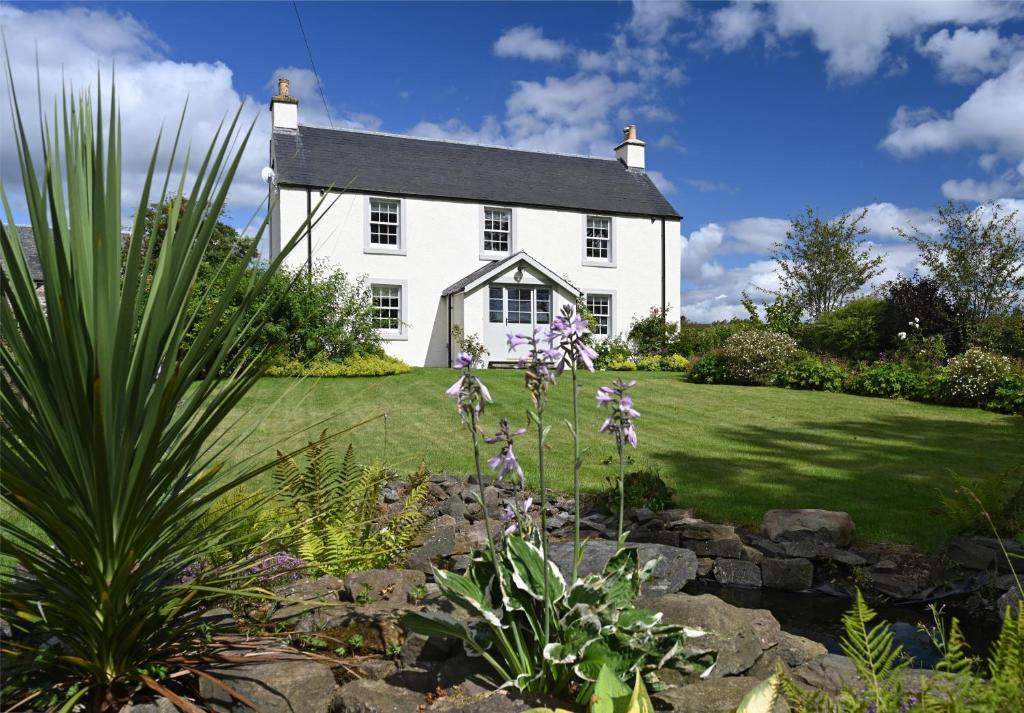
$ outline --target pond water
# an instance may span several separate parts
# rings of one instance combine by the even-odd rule
[[[839,642],[843,632],[841,618],[851,604],[851,600],[821,594],[762,589],[746,589],[725,587],[712,583],[698,581],[689,583],[684,591],[690,594],[710,593],[735,606],[770,610],[785,631],[820,642],[832,653],[842,653]],[[881,618],[887,620],[892,626],[895,639],[913,659],[913,667],[932,668],[940,658],[927,635],[918,628],[919,623],[932,627],[934,622],[931,612],[924,606],[888,605],[871,605]],[[985,658],[999,633],[999,621],[992,615],[978,615],[952,603],[947,603],[944,609],[948,617],[957,616],[974,656]]]

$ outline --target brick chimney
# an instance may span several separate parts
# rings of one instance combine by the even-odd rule
[[[272,114],[272,129],[289,129],[296,130],[298,126],[298,119],[297,115],[298,99],[290,95],[290,84],[288,78],[278,78],[278,93],[272,97],[270,103],[270,110]]]
[[[644,171],[645,167],[645,142],[641,141],[637,138],[637,130],[635,124],[630,124],[623,128],[623,141],[615,149],[616,158],[624,164],[627,168],[639,171]]]

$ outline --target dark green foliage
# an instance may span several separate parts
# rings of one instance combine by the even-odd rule
[[[776,262],[781,285],[780,294],[792,296],[813,319],[842,306],[867,283],[882,272],[883,256],[874,255],[862,236],[869,231],[860,225],[867,212],[866,208],[857,215],[847,214],[829,221],[820,219],[811,208],[807,208],[804,215],[793,218],[785,240],[773,245],[771,255]]]
[[[958,533],[977,534],[994,530],[998,536],[1014,538],[1024,533],[1024,467],[985,475],[978,479],[968,479],[954,475],[956,486],[950,493],[939,493],[943,514],[955,523]]]
[[[838,392],[842,391],[849,374],[842,366],[836,363],[823,361],[816,357],[809,355],[801,358],[784,368],[777,378],[777,385],[788,388]]]
[[[628,340],[634,356],[665,355],[672,353],[672,344],[678,330],[678,324],[667,320],[664,312],[657,308],[652,308],[647,316],[633,321],[628,332]]]
[[[926,393],[927,385],[925,379],[911,368],[902,364],[893,362],[880,362],[857,371],[850,381],[850,392],[860,395],[893,398],[916,399]]]
[[[708,384],[726,383],[728,374],[725,362],[717,350],[700,356],[690,369],[687,376],[691,382]]]
[[[876,297],[862,297],[851,301],[838,309],[820,316],[815,322],[805,325],[800,332],[799,339],[801,346],[813,352],[856,361],[868,361],[876,358],[884,348],[881,333],[881,324],[888,308],[887,301]]]
[[[729,337],[738,332],[756,328],[749,321],[739,320],[734,320],[727,322],[717,322],[710,324],[697,324],[682,322],[672,346],[672,351],[687,357],[706,354],[722,346]]]
[[[265,372],[265,376],[306,377],[364,377],[383,376],[407,373],[412,369],[399,359],[387,355],[367,354],[353,354],[340,361],[331,361],[322,351],[307,362],[281,359],[275,361]]]
[[[464,352],[470,354],[473,360],[473,366],[482,367],[485,361],[485,357],[489,355],[489,351],[483,343],[479,336],[474,333],[467,334],[461,326],[456,324],[451,327],[451,337],[453,345],[458,352]]]
[[[300,466],[296,460],[279,453],[279,463],[274,473],[281,510],[289,528],[298,534],[297,552],[313,571],[340,576],[352,571],[388,567],[401,560],[427,523],[420,504],[427,492],[427,470],[421,466],[400,509],[388,518],[378,511],[381,492],[389,471],[378,465],[365,466],[357,464],[351,444],[339,464],[326,444],[324,431],[319,440],[310,442],[305,450],[305,466]]]
[[[748,313],[750,324],[759,327],[765,326],[770,330],[796,337],[801,330],[801,318],[804,310],[798,298],[792,295],[777,295],[772,303],[764,303],[766,318],[762,320],[758,309],[753,300],[747,293],[743,292],[741,301]]]
[[[647,508],[657,511],[664,510],[672,504],[673,491],[667,484],[658,471],[651,469],[642,469],[625,474],[624,488],[625,496],[625,506],[633,508]],[[597,496],[601,506],[609,512],[617,512],[618,504],[618,486],[616,478],[608,477],[609,487]]]
[[[901,275],[881,288],[888,305],[880,323],[881,345],[883,349],[897,348],[900,344],[899,333],[910,331],[912,322],[917,322],[921,337],[942,336],[949,354],[956,354],[963,350],[963,334],[958,320],[956,307],[944,293],[940,284],[934,278],[917,276],[909,277]]]
[[[730,383],[750,385],[768,385],[774,382],[780,372],[798,356],[798,349],[795,341],[787,335],[763,329],[757,329],[740,332],[730,337],[717,353],[724,364],[726,380]]]
[[[1024,371],[1006,375],[995,388],[995,395],[984,407],[1004,413],[1024,415]]]
[[[596,350],[599,356],[595,362],[595,367],[599,369],[607,369],[612,367],[612,365],[626,362],[631,359],[631,351],[627,342],[622,337],[612,337],[597,343]]]
[[[1018,310],[1012,314],[1004,315],[994,315],[970,327],[968,335],[968,345],[979,347],[988,351],[1019,359],[1024,359],[1024,312]]]

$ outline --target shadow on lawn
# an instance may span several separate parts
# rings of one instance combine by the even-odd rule
[[[948,493],[954,488],[953,475],[976,478],[1024,469],[1024,419],[1010,419],[982,424],[955,418],[934,421],[892,414],[867,421],[789,422],[784,427],[720,424],[711,433],[727,444],[728,452],[710,455],[693,450],[654,450],[647,455],[658,464],[681,504],[694,507],[698,512],[756,525],[766,510],[783,507],[807,507],[849,510],[862,534],[869,539],[911,542],[927,546],[939,544],[952,533],[950,524],[938,512],[938,489]]]

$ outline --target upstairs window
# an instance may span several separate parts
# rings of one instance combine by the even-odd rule
[[[609,336],[611,333],[611,314],[612,300],[611,295],[605,294],[586,294],[586,304],[587,308],[593,315],[597,323],[595,334],[602,336]]]
[[[369,242],[372,247],[399,249],[401,245],[400,220],[400,201],[374,198],[369,198]]]
[[[585,248],[585,259],[589,261],[611,262],[612,252],[611,218],[599,216],[586,216]]]
[[[371,288],[374,326],[383,332],[395,334],[400,333],[402,329],[402,286],[396,285],[373,284]]]
[[[483,212],[483,231],[482,252],[489,253],[507,254],[511,251],[512,241],[511,229],[512,213],[510,208],[484,207]]]

